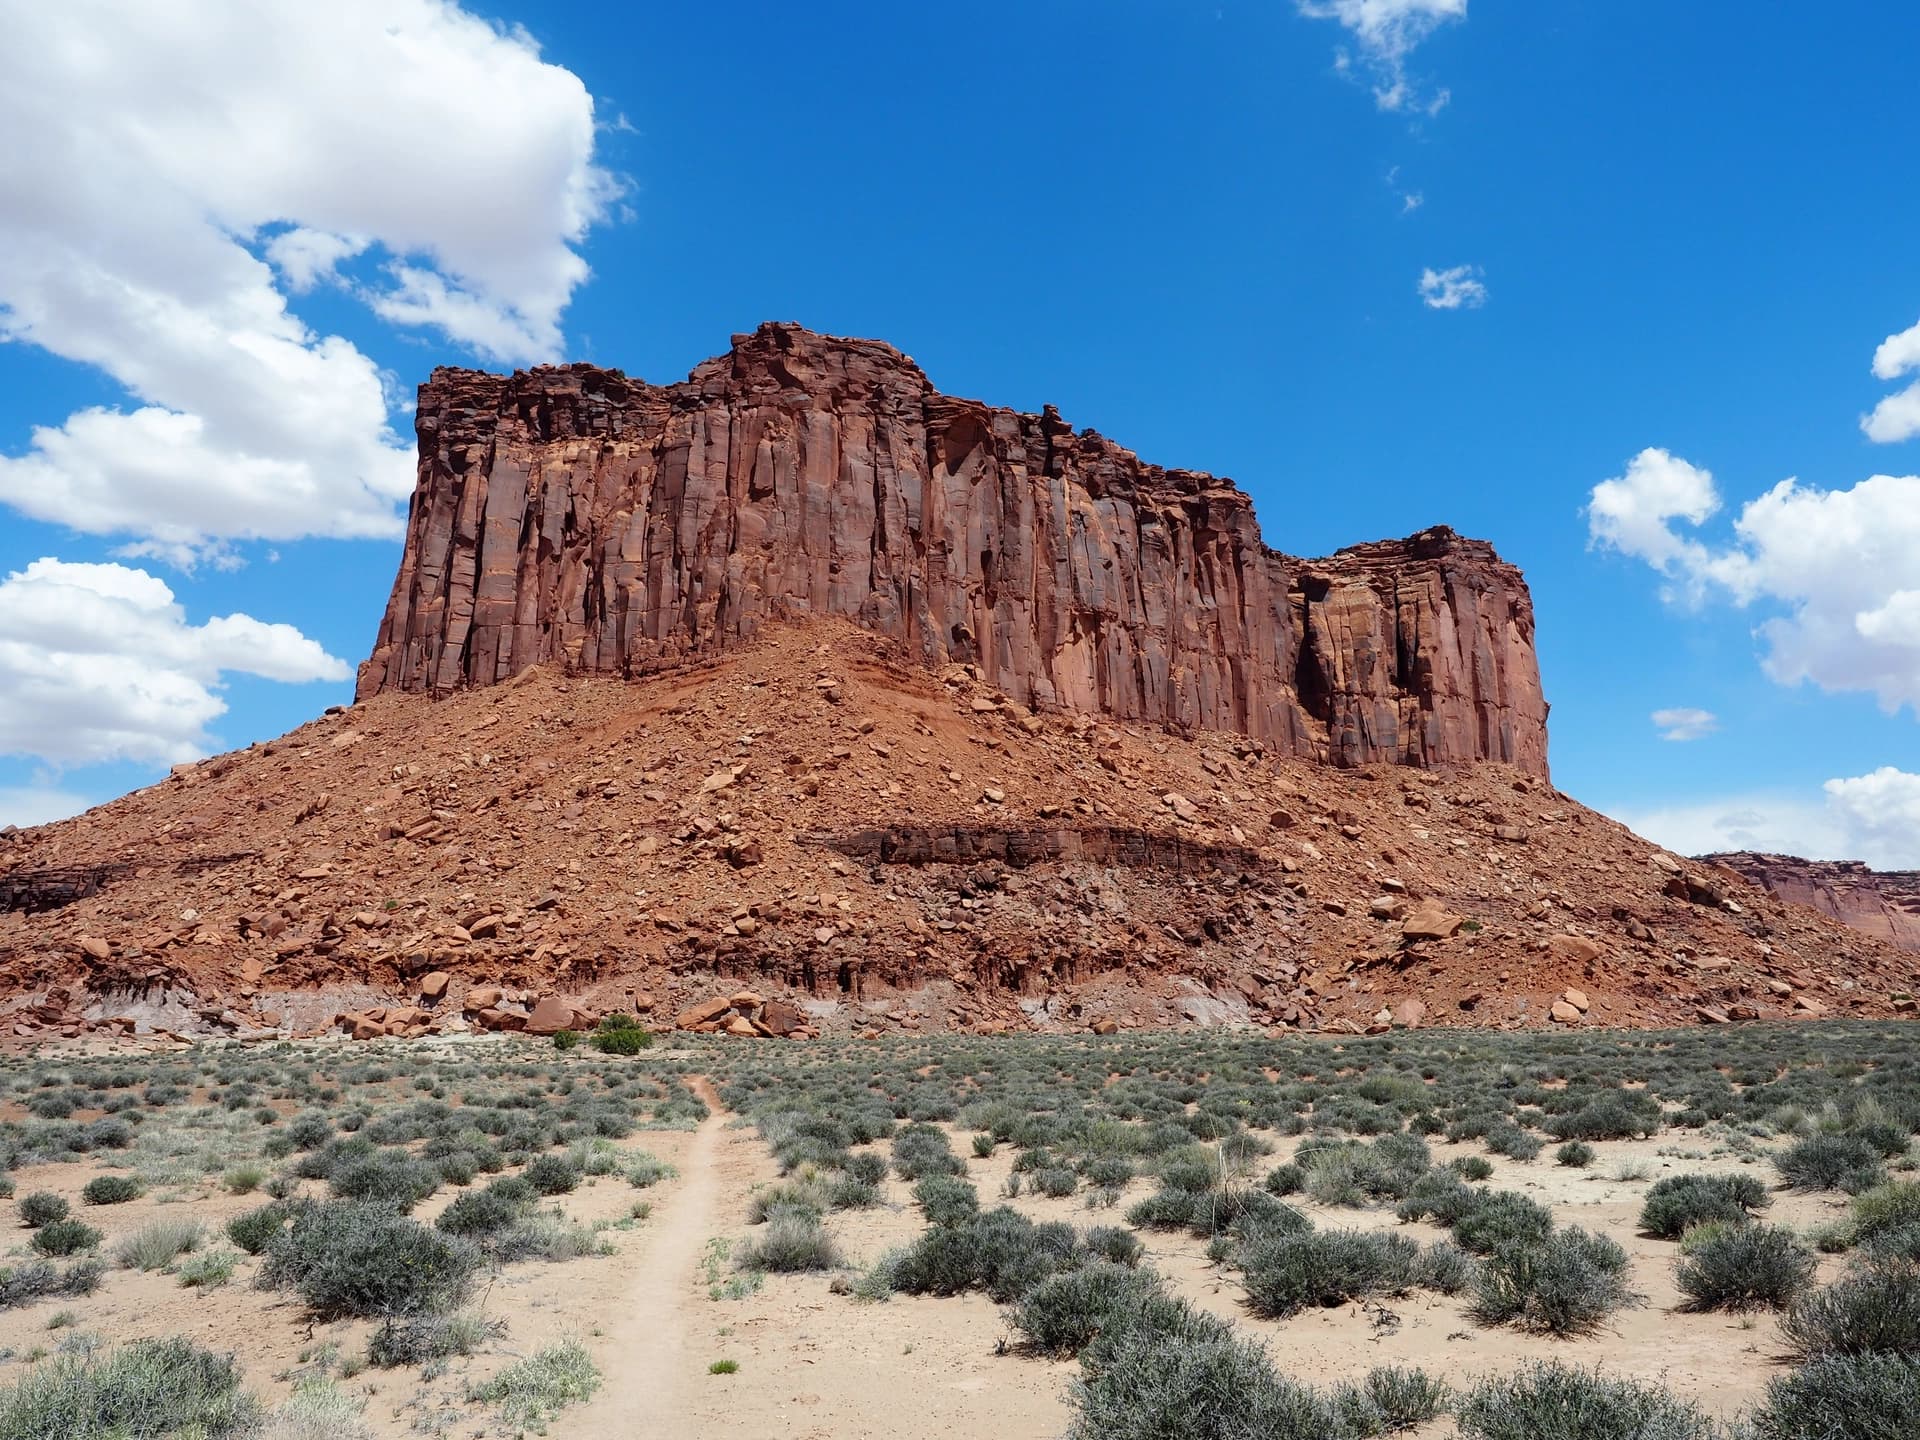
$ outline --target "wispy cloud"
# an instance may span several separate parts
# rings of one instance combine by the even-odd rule
[[[1679,707],[1656,710],[1651,715],[1651,721],[1661,733],[1660,738],[1667,741],[1684,742],[1701,739],[1716,732],[1719,727],[1718,717],[1712,712],[1701,708]]]
[[[1427,308],[1438,310],[1480,309],[1487,301],[1490,295],[1482,277],[1483,273],[1479,266],[1461,265],[1442,270],[1424,269],[1418,283],[1418,292]]]
[[[1467,18],[1468,0],[1295,0],[1298,13],[1309,18],[1334,20],[1352,36],[1352,46],[1336,51],[1336,69],[1367,82],[1380,110],[1434,115],[1448,103],[1451,94],[1443,88],[1427,92],[1408,75],[1407,61],[1414,50],[1440,26]]]

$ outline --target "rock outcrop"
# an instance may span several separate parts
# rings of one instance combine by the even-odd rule
[[[508,376],[441,368],[419,392],[419,474],[401,570],[358,693],[451,691],[501,682],[541,662],[631,679],[739,647],[769,621],[835,616],[880,633],[926,664],[971,664],[986,683],[1025,705],[1252,736],[1277,753],[1343,765],[1496,761],[1544,777],[1547,741],[1529,595],[1520,573],[1485,545],[1441,527],[1304,561],[1267,548],[1245,493],[1207,474],[1156,467],[1090,430],[1075,431],[1050,408],[1036,416],[940,395],[914,363],[887,345],[767,324],[675,385],[654,386],[596,366],[544,367]]]
[[[1876,872],[1859,861],[1811,861],[1791,856],[1751,852],[1730,852],[1699,857],[1705,862],[1727,867],[1782,899],[1816,909],[1855,929],[1911,951],[1920,952],[1920,871]]]

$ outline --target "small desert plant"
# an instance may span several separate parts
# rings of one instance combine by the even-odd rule
[[[18,1211],[23,1224],[31,1228],[38,1228],[47,1224],[67,1218],[70,1212],[69,1202],[64,1198],[49,1192],[42,1191],[29,1193],[18,1201]]]
[[[82,1191],[82,1199],[89,1205],[109,1205],[129,1202],[139,1197],[144,1189],[134,1177],[123,1175],[101,1175],[88,1180]]]
[[[1504,1247],[1484,1261],[1475,1278],[1474,1318],[1488,1324],[1509,1324],[1558,1336],[1590,1332],[1613,1311],[1634,1299],[1624,1283],[1627,1255],[1615,1241],[1569,1226],[1540,1241]]]
[[[737,1374],[740,1368],[738,1361],[731,1359],[720,1359],[711,1362],[708,1368],[708,1374],[717,1376]]]
[[[294,1287],[317,1316],[330,1319],[348,1316],[381,1317],[438,1313],[452,1306],[465,1293],[479,1259],[465,1244],[379,1206],[333,1203],[306,1208],[270,1244],[258,1281],[264,1288]]]
[[[251,1194],[261,1186],[268,1178],[265,1170],[257,1166],[240,1166],[229,1170],[222,1177],[222,1185],[231,1195],[242,1196]]]
[[[103,1264],[97,1257],[88,1257],[73,1262],[63,1270],[44,1260],[36,1260],[0,1269],[0,1309],[12,1308],[54,1295],[69,1296],[91,1294],[99,1285]]]
[[[130,1440],[192,1435],[214,1440],[251,1434],[258,1413],[254,1402],[241,1390],[239,1369],[230,1357],[217,1356],[180,1337],[157,1340],[140,1340],[113,1351],[81,1351],[56,1357],[28,1372],[19,1383],[0,1394],[0,1440],[99,1440],[103,1437],[126,1437]]]
[[[1402,1294],[1414,1287],[1420,1247],[1407,1236],[1383,1232],[1349,1231],[1270,1233],[1257,1230],[1242,1243],[1239,1253],[1249,1304],[1257,1315],[1281,1318],[1311,1306],[1332,1306],[1361,1296]]]
[[[923,1178],[915,1184],[913,1195],[930,1223],[948,1225],[961,1223],[979,1212],[979,1202],[976,1187],[959,1177],[945,1174],[933,1174]]]
[[[1570,1140],[1559,1146],[1554,1153],[1554,1158],[1559,1165],[1574,1168],[1584,1168],[1591,1165],[1595,1157],[1595,1152],[1592,1146],[1578,1140]]]
[[[179,1256],[198,1249],[205,1239],[204,1227],[197,1221],[178,1218],[164,1218],[148,1223],[124,1238],[114,1248],[114,1257],[122,1266],[143,1271],[161,1270],[170,1267]]]
[[[840,1263],[839,1251],[816,1217],[790,1212],[776,1215],[768,1224],[765,1233],[739,1251],[738,1262],[743,1269],[758,1272],[791,1272],[832,1269]]]
[[[1801,1296],[1781,1321],[1781,1331],[1800,1355],[1808,1358],[1878,1352],[1920,1356],[1920,1268],[1907,1264],[1869,1264],[1856,1269],[1829,1287]]]
[[[44,1256],[65,1257],[96,1248],[103,1237],[99,1230],[73,1219],[59,1219],[47,1223],[35,1231],[31,1241],[32,1248]]]
[[[1680,1175],[1660,1179],[1647,1192],[1639,1221],[1642,1232],[1660,1238],[1677,1239],[1691,1227],[1709,1221],[1743,1222],[1755,1211],[1771,1204],[1771,1198],[1757,1179],[1749,1175]]]
[[[1145,1297],[1160,1289],[1160,1281],[1152,1273],[1105,1261],[1096,1261],[1079,1268],[1055,1274],[1034,1287],[1016,1306],[1011,1321],[1031,1349],[1043,1354],[1063,1357],[1078,1354],[1106,1325],[1109,1314],[1119,1306],[1138,1306]]]
[[[1775,1164],[1783,1179],[1796,1190],[1815,1191],[1841,1189],[1855,1194],[1878,1184],[1885,1178],[1880,1151],[1866,1139],[1853,1133],[1815,1134],[1797,1141],[1776,1157]]]
[[[581,1176],[580,1169],[564,1156],[547,1154],[535,1157],[525,1168],[524,1177],[541,1195],[554,1195],[570,1192],[578,1186]]]
[[[251,1255],[261,1254],[286,1224],[290,1214],[289,1206],[281,1202],[275,1202],[232,1218],[226,1225],[226,1236],[242,1250]]]
[[[1678,1268],[1676,1282],[1687,1299],[1687,1308],[1698,1310],[1727,1309],[1736,1310],[1785,1306],[1812,1282],[1816,1266],[1815,1256],[1788,1230],[1760,1224],[1732,1224],[1693,1246]]]
[[[602,1379],[584,1345],[570,1340],[546,1348],[506,1368],[488,1380],[468,1389],[469,1399],[496,1407],[507,1426],[544,1431],[546,1422],[568,1404],[590,1398],[599,1388]]]
[[[1851,1236],[1855,1244],[1866,1244],[1891,1230],[1920,1225],[1920,1182],[1891,1182],[1867,1190],[1855,1196],[1852,1205]]]
[[[182,1286],[196,1288],[210,1288],[225,1284],[231,1277],[240,1257],[234,1251],[222,1249],[194,1255],[179,1265],[179,1279]]]
[[[1698,1410],[1660,1388],[1548,1361],[1539,1362],[1513,1373],[1482,1380],[1463,1395],[1455,1411],[1460,1434],[1473,1440],[1624,1440],[1716,1440],[1717,1428]]]
[[[467,1356],[476,1353],[481,1346],[504,1332],[504,1324],[467,1311],[445,1315],[389,1320],[375,1331],[368,1341],[368,1361],[381,1368],[423,1364],[455,1355]]]
[[[580,1042],[580,1035],[571,1029],[563,1028],[554,1033],[552,1037],[552,1044],[555,1049],[563,1052],[570,1051],[576,1048]]]
[[[1754,1440],[1888,1440],[1920,1434],[1920,1357],[1887,1353],[1866,1353],[1818,1358],[1790,1375],[1771,1380],[1764,1404],[1751,1419]]]
[[[615,1013],[606,1017],[588,1039],[594,1048],[604,1054],[634,1056],[654,1043],[652,1034],[627,1015]]]

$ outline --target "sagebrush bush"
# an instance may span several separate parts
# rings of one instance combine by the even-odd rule
[[[135,1341],[116,1350],[79,1352],[55,1357],[27,1372],[17,1384],[0,1393],[0,1440],[158,1440],[162,1437],[193,1436],[211,1440],[251,1435],[259,1416],[255,1403],[242,1390],[239,1368],[231,1357],[217,1356],[180,1337]]]
[[[1679,1265],[1675,1281],[1686,1298],[1686,1308],[1697,1310],[1739,1310],[1787,1305],[1811,1283],[1816,1269],[1816,1256],[1787,1229],[1759,1224],[1730,1225],[1693,1246]]]
[[[1106,1327],[1108,1316],[1118,1305],[1138,1305],[1162,1287],[1158,1277],[1149,1272],[1098,1259],[1082,1267],[1054,1274],[1035,1286],[1015,1307],[1010,1321],[1031,1350],[1054,1356],[1075,1355]]]
[[[1827,1288],[1805,1294],[1791,1306],[1781,1323],[1781,1331],[1799,1354],[1807,1358],[1875,1352],[1920,1355],[1920,1267],[1905,1263],[1869,1264],[1857,1268]]]
[[[919,1204],[931,1224],[958,1224],[979,1213],[978,1193],[972,1184],[956,1176],[945,1174],[934,1174],[924,1177],[915,1184],[913,1195],[915,1202]]]
[[[294,1288],[319,1318],[355,1317],[379,1318],[433,1314],[449,1309],[463,1297],[478,1266],[478,1256],[469,1246],[383,1207],[343,1202],[307,1206],[269,1245],[257,1282],[264,1288]]]
[[[565,1405],[590,1398],[599,1389],[601,1377],[585,1347],[576,1341],[564,1341],[521,1360],[468,1390],[468,1399],[496,1406],[505,1424],[512,1430],[546,1432],[546,1423]]]
[[[1543,1239],[1502,1247],[1482,1262],[1474,1278],[1473,1317],[1485,1324],[1508,1324],[1556,1336],[1589,1333],[1613,1312],[1635,1299],[1625,1283],[1628,1256],[1616,1242],[1575,1227],[1564,1227]]]
[[[1515,1191],[1474,1191],[1462,1210],[1452,1220],[1451,1227],[1455,1241],[1466,1250],[1480,1254],[1543,1242],[1552,1231],[1553,1217],[1549,1208]]]
[[[1707,1175],[1692,1174],[1667,1177],[1653,1183],[1644,1201],[1639,1222],[1642,1232],[1658,1238],[1677,1239],[1693,1226],[1710,1221],[1744,1222],[1754,1212],[1771,1204],[1771,1198],[1756,1177],[1748,1175]]]
[[[504,1322],[489,1319],[472,1312],[457,1312],[445,1315],[388,1320],[375,1330],[368,1343],[368,1360],[373,1365],[384,1368],[423,1364],[456,1355],[474,1355],[485,1342],[506,1332]]]
[[[1808,1191],[1843,1190],[1852,1193],[1863,1192],[1884,1180],[1881,1152],[1867,1139],[1854,1133],[1814,1134],[1798,1141],[1775,1156],[1775,1165],[1784,1180],[1796,1190]]]
[[[1718,1440],[1718,1429],[1702,1412],[1659,1387],[1549,1361],[1534,1363],[1515,1372],[1481,1380],[1464,1394],[1454,1410],[1460,1434],[1470,1440]]]
[[[1595,1152],[1592,1146],[1578,1140],[1570,1140],[1558,1147],[1553,1154],[1558,1165],[1575,1168],[1584,1168],[1591,1165],[1595,1157]]]
[[[1850,1235],[1854,1244],[1866,1244],[1887,1232],[1904,1227],[1920,1226],[1920,1182],[1891,1182],[1866,1190],[1855,1196],[1851,1206]]]
[[[1818,1358],[1791,1374],[1770,1380],[1765,1402],[1751,1419],[1753,1440],[1895,1440],[1920,1435],[1920,1357],[1887,1353],[1863,1353]]]
[[[1277,1233],[1256,1230],[1243,1241],[1238,1252],[1249,1304],[1257,1315],[1282,1318],[1310,1306],[1333,1306],[1362,1296],[1403,1294],[1415,1286],[1420,1253],[1418,1244],[1407,1236],[1380,1231],[1344,1231]]]
[[[90,1294],[98,1288],[104,1266],[96,1257],[88,1257],[76,1261],[62,1269],[45,1260],[35,1260],[0,1268],[0,1309],[12,1308],[54,1295],[71,1296]]]
[[[817,1217],[793,1212],[781,1212],[768,1222],[765,1232],[740,1250],[738,1262],[742,1268],[751,1271],[793,1272],[831,1269],[841,1263],[839,1251]]]

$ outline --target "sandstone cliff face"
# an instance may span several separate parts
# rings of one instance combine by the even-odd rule
[[[939,394],[911,361],[883,343],[820,336],[791,325],[765,325],[676,385],[654,386],[593,366],[544,367],[508,377],[441,368],[419,392],[419,475],[401,569],[359,692],[445,691],[500,682],[539,662],[628,678],[738,646],[769,619],[841,616],[886,636],[928,663],[972,663],[988,682],[1023,704],[1250,735],[1281,753],[1338,764],[1498,761],[1544,776],[1547,745],[1529,596],[1521,575],[1485,545],[1442,528],[1305,561],[1266,548],[1247,496],[1223,479],[1149,465],[1090,430],[1076,433],[1050,408],[1038,417]]]
[[[1797,857],[1750,852],[1732,852],[1699,857],[1703,860],[1732,870],[1784,900],[1814,908],[1855,929],[1911,951],[1920,952],[1920,872],[1876,872],[1858,861],[1828,862],[1803,860]]]

